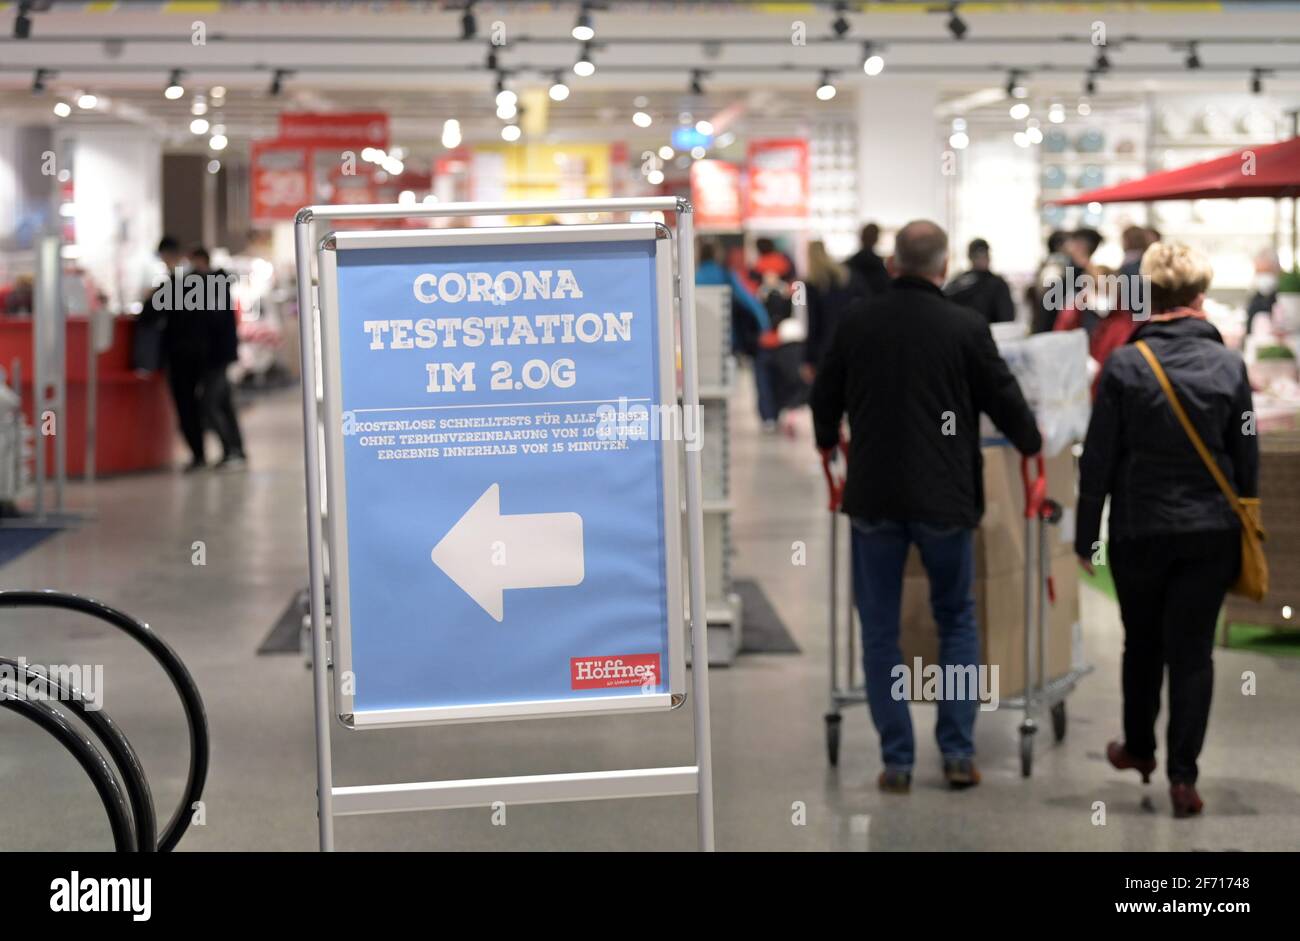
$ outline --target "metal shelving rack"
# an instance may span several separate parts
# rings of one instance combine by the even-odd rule
[[[706,601],[710,666],[728,666],[734,661],[740,649],[742,636],[742,602],[733,589],[731,559],[734,552],[730,521],[733,508],[730,491],[730,398],[734,383],[734,360],[730,351],[730,288],[702,285],[696,289],[696,312],[698,329],[702,450]]]

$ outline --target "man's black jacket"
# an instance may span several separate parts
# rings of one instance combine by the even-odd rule
[[[842,417],[847,411],[851,437],[843,511],[853,516],[874,521],[884,519],[976,527],[984,512],[979,417],[983,411],[1023,454],[1036,454],[1043,444],[1036,423],[1016,381],[997,351],[987,323],[971,310],[948,301],[938,287],[920,278],[904,277],[893,281],[892,290],[843,319],[816,378],[811,398],[818,447],[834,446]]]
[[[870,248],[863,248],[845,261],[846,266],[858,275],[871,293],[877,295],[885,293],[890,287],[890,278],[884,260]]]
[[[1101,375],[1081,461],[1076,542],[1077,554],[1091,558],[1099,534],[1102,505],[1110,494],[1109,534],[1112,540],[1152,535],[1236,529],[1239,521],[1183,430],[1147,362],[1132,344],[1144,339],[1165,371],[1188,416],[1238,496],[1256,496],[1259,458],[1251,390],[1241,356],[1225,347],[1215,326],[1194,316],[1174,320],[1145,322],[1131,336],[1129,344],[1114,351],[1107,359]]]
[[[1014,321],[1015,309],[1008,284],[1002,277],[988,270],[971,269],[955,278],[945,286],[944,293],[954,302],[970,308],[981,314],[989,323]]]

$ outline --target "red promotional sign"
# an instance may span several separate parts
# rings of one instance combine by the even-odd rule
[[[700,230],[729,231],[740,230],[742,223],[742,213],[739,168],[732,164],[716,160],[699,160],[692,163],[690,171],[691,200],[695,211],[696,224]]]
[[[281,141],[317,148],[346,147],[386,149],[389,143],[389,120],[386,112],[315,113],[309,112],[281,112],[279,116],[279,137]]]
[[[661,681],[659,654],[636,654],[571,658],[571,689],[594,689],[624,687],[656,687]]]
[[[808,191],[808,145],[805,139],[791,138],[752,141],[748,149],[749,184],[748,189],[748,217],[767,219],[805,217],[807,213]]]
[[[266,224],[278,221],[292,220],[297,210],[311,203],[311,179],[310,150],[302,144],[273,141],[253,141],[251,148],[251,216],[254,224]]]

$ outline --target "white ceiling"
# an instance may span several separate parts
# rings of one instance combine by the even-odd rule
[[[580,80],[569,71],[580,45],[569,36],[579,5],[572,3],[475,3],[478,36],[460,41],[462,11],[443,3],[226,3],[216,12],[197,13],[154,2],[120,3],[110,10],[88,9],[84,3],[55,2],[49,11],[32,13],[32,39],[10,39],[10,12],[0,12],[0,112],[6,120],[50,120],[54,98],[92,89],[105,100],[109,115],[184,133],[193,93],[219,83],[229,89],[221,116],[234,142],[273,133],[275,114],[286,107],[325,110],[379,108],[391,113],[395,137],[432,137],[445,117],[459,117],[472,140],[479,129],[493,134],[493,75],[484,67],[495,23],[508,44],[496,50],[498,64],[515,88],[549,85],[553,71],[562,70],[574,94],[550,108],[550,128],[561,137],[616,125],[624,137],[633,96],[645,94],[656,117],[669,120],[684,108],[706,113],[740,102],[752,116],[775,120],[842,113],[852,107],[851,94],[823,104],[812,95],[822,69],[831,69],[842,89],[883,95],[899,83],[932,83],[949,96],[1004,86],[1008,69],[1022,69],[1037,92],[1076,93],[1098,50],[1090,43],[1097,22],[1105,26],[1111,72],[1097,79],[1102,91],[1246,90],[1252,68],[1275,68],[1265,80],[1269,92],[1300,98],[1300,3],[1270,8],[1252,3],[1221,12],[1162,11],[1159,3],[981,4],[960,14],[970,30],[960,43],[949,35],[947,10],[928,14],[924,3],[852,3],[847,18],[852,28],[842,40],[832,40],[832,4],[612,3],[594,13],[596,75]],[[860,71],[864,40],[875,41],[887,62],[884,74],[870,79]],[[174,103],[161,97],[169,71],[183,68],[189,95]],[[32,75],[36,68],[51,69],[43,96],[31,95]],[[290,70],[279,99],[267,94],[274,69]],[[1186,71],[1187,41],[1199,40],[1200,72]],[[691,69],[701,69],[704,97],[689,94]],[[807,45],[790,42],[803,23]],[[191,42],[201,22],[206,43]]]

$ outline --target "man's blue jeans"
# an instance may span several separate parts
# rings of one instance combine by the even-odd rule
[[[881,741],[883,765],[890,770],[911,771],[915,757],[915,743],[907,698],[895,699],[890,690],[897,684],[892,672],[902,661],[899,639],[903,571],[911,543],[918,546],[929,580],[932,611],[939,630],[940,665],[976,666],[980,653],[973,592],[973,529],[916,522],[872,521],[852,519],[852,554],[853,586],[862,629],[864,666],[868,706]],[[940,698],[935,735],[944,758],[962,758],[974,755],[973,728],[979,701],[970,696],[957,701]]]

